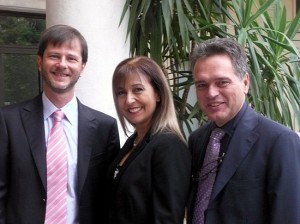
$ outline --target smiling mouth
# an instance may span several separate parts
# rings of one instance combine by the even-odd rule
[[[211,107],[217,107],[221,105],[223,103],[221,102],[216,102],[212,103],[209,103],[208,106]]]
[[[138,112],[143,108],[139,107],[133,107],[135,108],[130,108],[127,110],[131,113],[135,113]]]
[[[67,72],[66,74],[66,70],[57,69],[53,69],[51,73],[56,76],[62,77],[66,77],[70,76]]]
[[[64,73],[58,72],[54,72],[52,73],[56,76],[63,77],[68,77],[69,75]]]

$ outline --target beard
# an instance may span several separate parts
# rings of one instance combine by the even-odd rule
[[[40,71],[41,76],[44,84],[52,90],[53,92],[58,93],[64,93],[68,92],[73,89],[75,85],[79,79],[80,78],[80,74],[77,74],[73,76],[72,77],[69,82],[68,82],[64,85],[60,84],[55,82],[55,80],[51,79],[49,75],[45,72],[44,71]]]

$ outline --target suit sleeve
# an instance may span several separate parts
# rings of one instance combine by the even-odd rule
[[[7,188],[8,165],[7,163],[8,159],[8,146],[9,148],[8,141],[8,135],[4,118],[4,117],[2,112],[0,108],[0,224],[5,223],[5,217],[6,211],[5,211]]]
[[[268,174],[268,197],[270,208],[270,214],[271,218],[270,223],[277,224],[285,223],[294,224],[300,224],[300,139],[296,133],[288,132],[283,132],[273,144],[272,152],[270,155]]]
[[[182,224],[183,222],[185,207],[188,193],[191,168],[191,157],[186,145],[174,136],[165,136],[164,140],[160,141],[156,146],[154,156],[152,159],[153,177],[153,202],[154,220],[155,224],[161,223],[168,224],[170,223],[175,224]]]

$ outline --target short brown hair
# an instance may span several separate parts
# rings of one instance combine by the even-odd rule
[[[81,51],[82,61],[85,65],[88,59],[88,48],[86,40],[78,30],[70,26],[66,25],[54,25],[44,31],[41,36],[39,43],[38,50],[38,55],[42,57],[43,57],[44,52],[48,45],[49,44],[53,44],[54,46],[63,44],[64,43],[77,38],[79,41],[81,45]]]

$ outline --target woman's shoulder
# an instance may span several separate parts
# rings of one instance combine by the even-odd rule
[[[177,135],[174,133],[164,132],[162,133],[158,133],[151,136],[151,140],[149,141],[148,146],[154,157],[152,158],[156,158],[159,162],[162,158],[162,160],[169,160],[181,158],[179,159],[186,161],[190,161],[190,151],[189,151],[186,143]]]
[[[170,142],[175,143],[175,142],[179,143],[183,143],[184,145],[184,141],[176,134],[171,132],[166,131],[162,131],[164,132],[161,132],[154,134],[150,136],[150,140],[154,142],[160,142],[158,143],[166,142]]]
[[[166,151],[171,150],[183,150],[181,149],[187,150],[187,145],[177,134],[169,132],[162,132],[152,135],[148,140],[148,144],[150,145],[157,150],[164,150]]]

